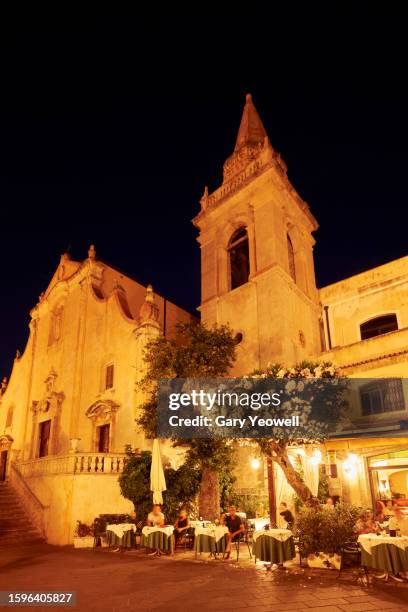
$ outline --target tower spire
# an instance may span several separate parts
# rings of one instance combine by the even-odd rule
[[[237,138],[235,146],[234,152],[238,151],[242,146],[249,145],[255,145],[264,142],[265,137],[267,137],[265,129],[257,111],[253,103],[251,94],[246,94],[246,103],[243,112]]]

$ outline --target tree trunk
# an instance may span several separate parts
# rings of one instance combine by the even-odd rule
[[[214,521],[220,514],[220,490],[218,473],[213,468],[207,467],[202,467],[202,476],[199,495],[199,512],[203,519]]]
[[[290,461],[286,446],[281,445],[274,441],[270,443],[270,449],[274,451],[274,454],[270,454],[271,457],[282,469],[289,485],[293,488],[295,492],[305,505],[315,505],[317,500],[313,497],[312,493],[299,474],[295,469]]]

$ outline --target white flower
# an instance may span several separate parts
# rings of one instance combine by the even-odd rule
[[[277,373],[276,377],[279,378],[284,378],[287,372],[287,370],[283,368],[281,369],[277,372]]]

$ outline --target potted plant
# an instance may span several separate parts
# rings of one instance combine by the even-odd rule
[[[340,569],[341,553],[344,544],[354,536],[354,527],[360,511],[357,507],[345,504],[337,504],[334,509],[318,508],[304,508],[300,513],[296,523],[296,529],[299,536],[299,550],[302,558],[306,558],[309,567]]]
[[[84,523],[77,521],[74,537],[74,548],[89,548],[93,547],[94,541],[93,527]]]

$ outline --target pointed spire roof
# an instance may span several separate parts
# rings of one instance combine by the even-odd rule
[[[253,103],[251,94],[246,94],[246,103],[243,112],[234,151],[238,151],[243,145],[255,145],[259,143],[262,143],[267,135],[264,127],[256,109]]]

